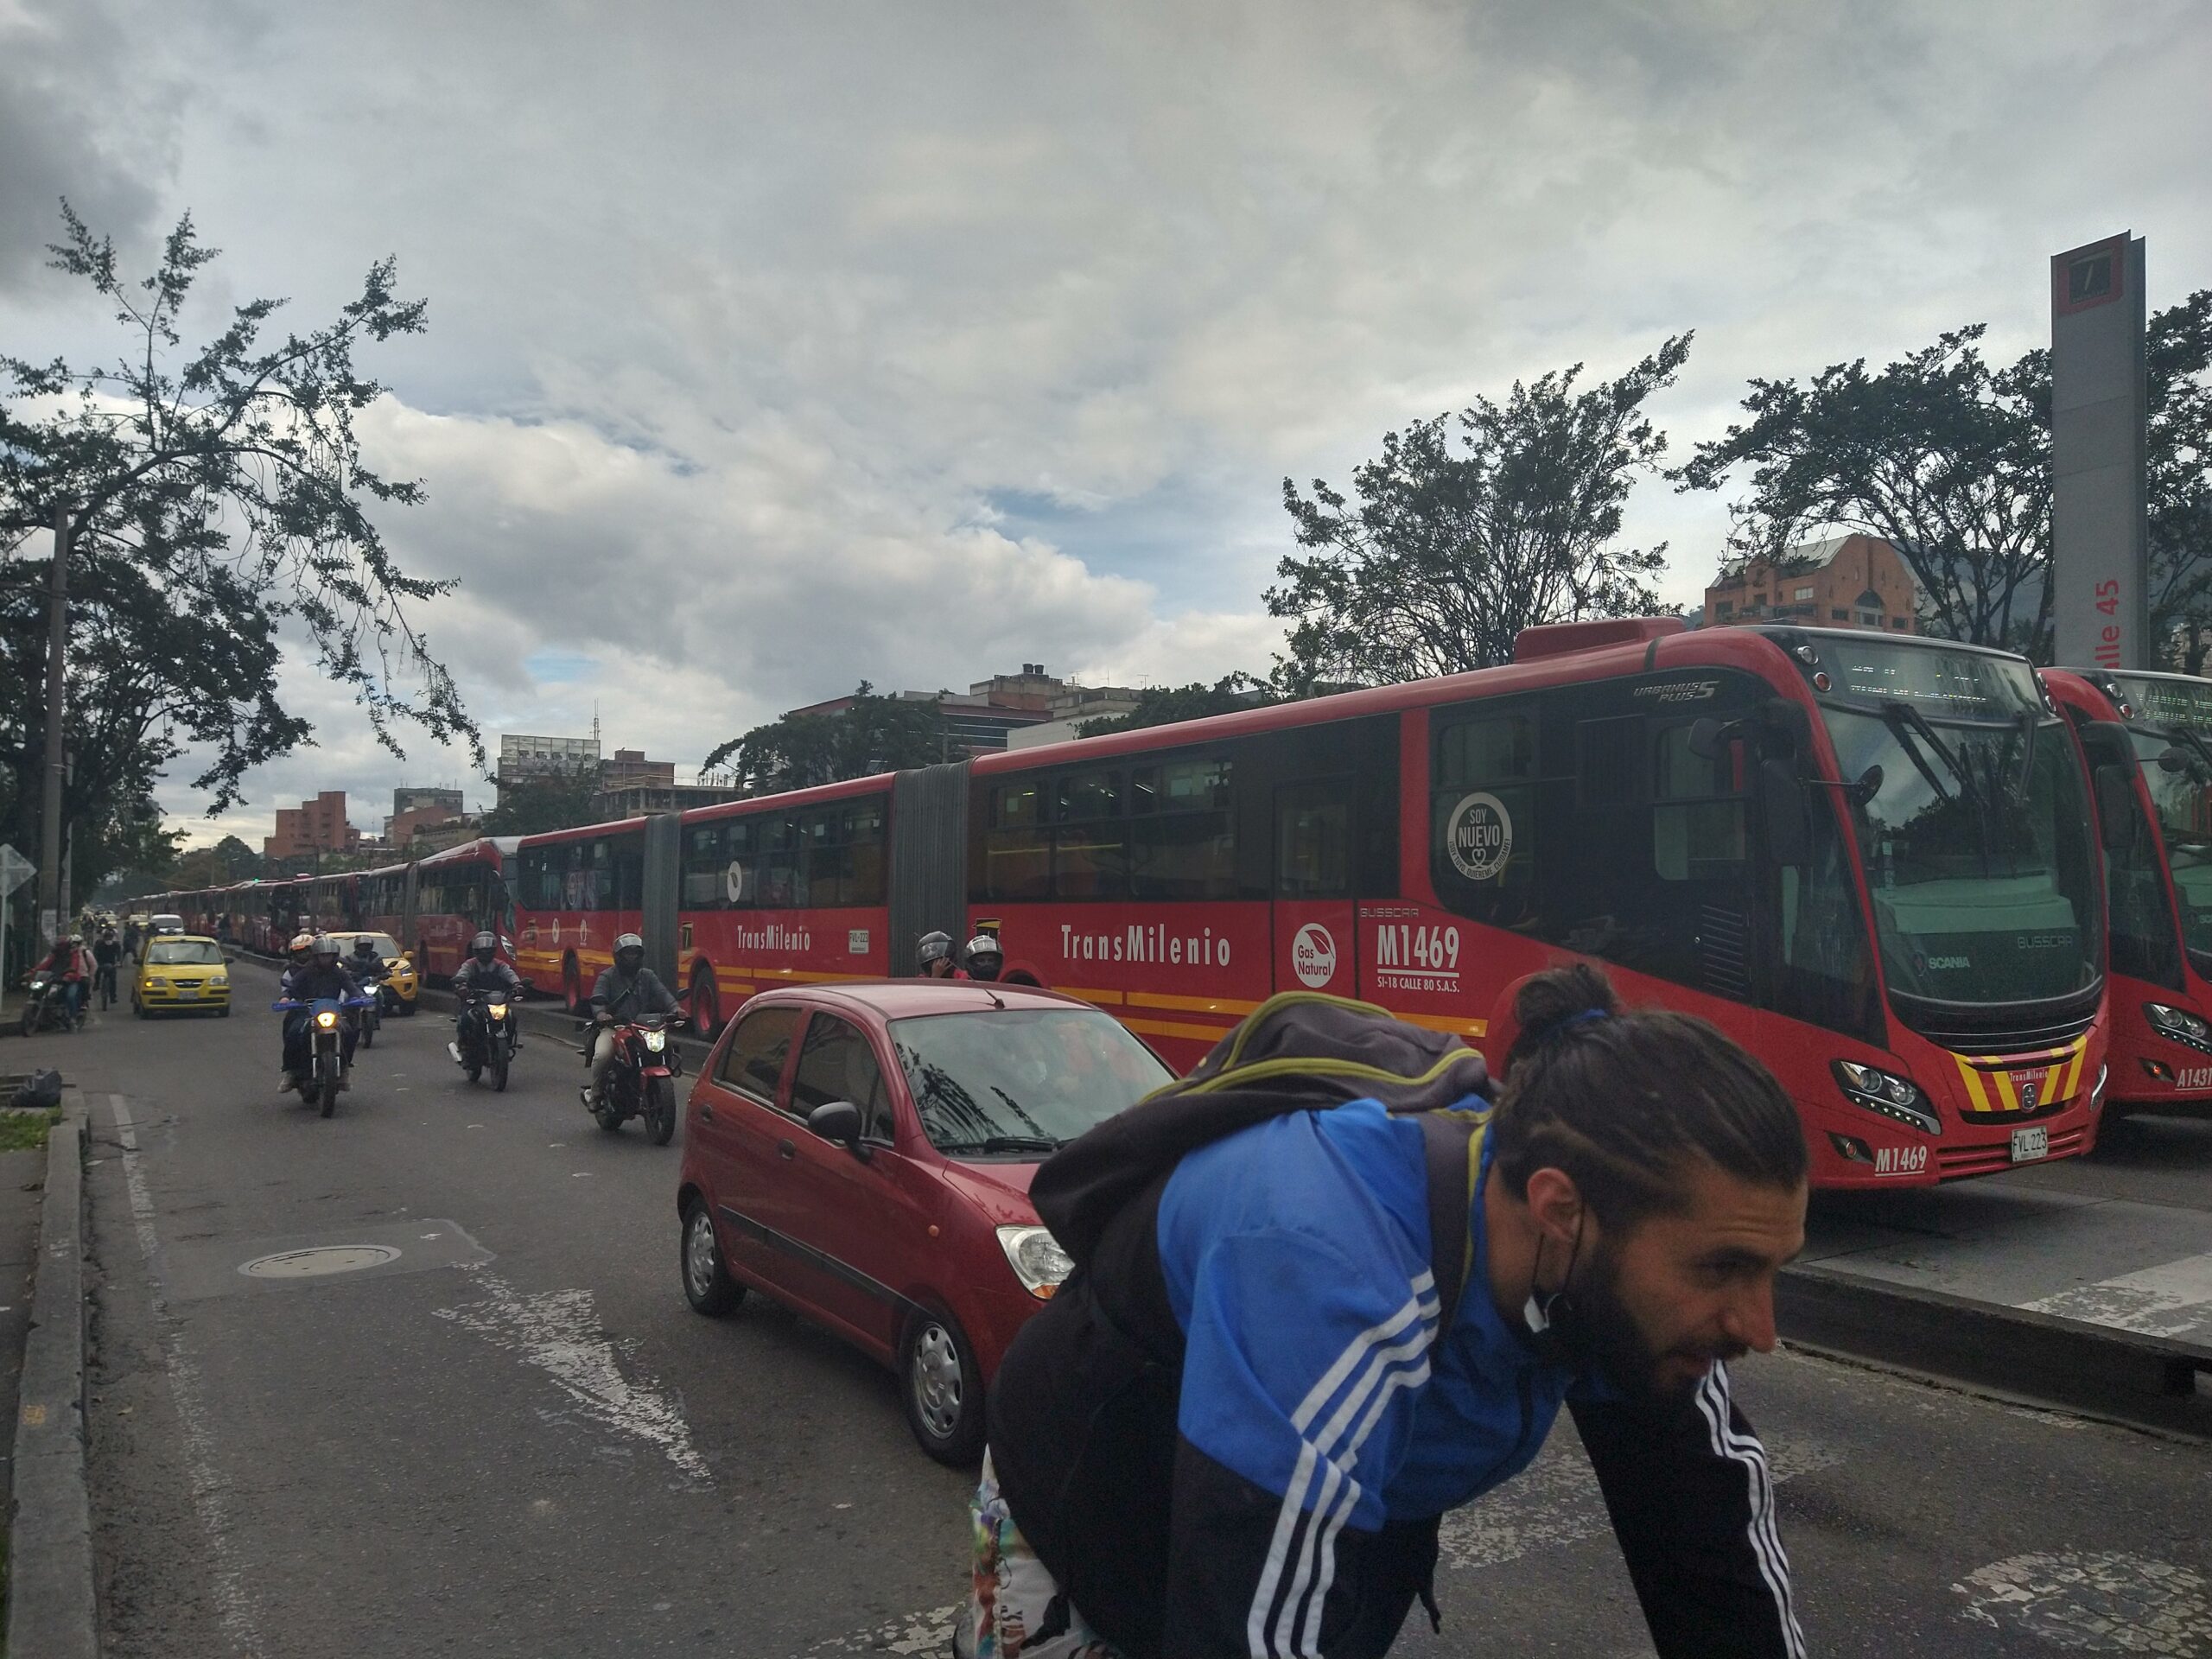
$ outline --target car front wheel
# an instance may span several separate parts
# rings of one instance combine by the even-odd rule
[[[899,1365],[902,1401],[911,1430],[922,1447],[933,1459],[957,1467],[973,1464],[982,1452],[986,1433],[983,1384],[968,1339],[951,1317],[924,1307],[909,1318],[899,1347]]]
[[[686,1299],[694,1311],[708,1317],[719,1317],[734,1311],[744,1300],[745,1288],[730,1276],[723,1264],[711,1217],[704,1202],[695,1198],[683,1211],[679,1262]]]

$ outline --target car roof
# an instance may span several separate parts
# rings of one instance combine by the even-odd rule
[[[202,943],[211,944],[219,944],[219,941],[211,936],[162,931],[153,935],[149,940],[149,944],[175,942]]]
[[[986,1012],[1009,1007],[1093,1009],[1094,1005],[1076,998],[1033,986],[1004,982],[925,979],[918,978],[859,982],[779,988],[760,995],[782,1000],[795,999],[868,1011],[887,1020],[958,1012]]]

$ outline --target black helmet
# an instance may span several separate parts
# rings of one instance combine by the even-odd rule
[[[488,966],[494,961],[499,942],[491,931],[480,931],[472,940],[471,951],[478,963]]]
[[[312,950],[314,956],[318,958],[336,958],[340,953],[337,941],[326,934],[318,934],[313,938]]]
[[[933,962],[951,958],[954,951],[953,941],[948,934],[941,931],[933,931],[923,936],[918,945],[918,964],[925,969]]]
[[[969,941],[965,950],[966,965],[972,977],[986,981],[996,979],[1003,965],[1003,952],[995,938],[988,934],[980,934]]]
[[[357,956],[370,956],[374,954],[376,949],[374,941],[369,936],[362,935],[356,938],[353,944],[353,953]]]
[[[642,966],[645,954],[645,941],[636,933],[624,933],[615,940],[614,955],[616,965],[633,973]]]

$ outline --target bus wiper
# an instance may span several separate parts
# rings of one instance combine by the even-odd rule
[[[1921,736],[1961,785],[1961,792],[1977,806],[1981,804],[1971,775],[1958,759],[1951,753],[1918,710],[1909,702],[1893,699],[1882,703],[1883,716],[1904,751],[1939,798],[1947,804],[1954,799],[1912,740],[1906,728]]]
[[[2024,799],[2032,788],[2034,759],[2040,721],[2032,710],[2023,710],[2018,717],[2023,728],[2023,766],[2021,776],[2021,790]]]

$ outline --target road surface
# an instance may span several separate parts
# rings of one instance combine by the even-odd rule
[[[85,1034],[20,1043],[16,1056],[57,1055],[91,1102],[96,1351],[89,1422],[107,1651],[119,1659],[213,1659],[214,1656],[849,1655],[941,1652],[964,1567],[968,1477],[927,1461],[909,1440],[888,1375],[758,1298],[726,1322],[692,1315],[677,1281],[674,1147],[599,1132],[579,1107],[574,1054],[533,1037],[505,1096],[467,1085],[444,1055],[442,1016],[388,1023],[332,1122],[276,1093],[271,974],[240,963],[233,1018],[143,1023],[111,1014]],[[1824,1655],[2212,1654],[2212,1447],[2145,1437],[1800,1356],[1740,1367],[1738,1392],[1770,1446],[1809,1652]],[[1630,1655],[1650,1651],[1587,1471],[1565,1428],[1528,1477],[1446,1521],[1441,1637],[1415,1618],[1398,1651],[1424,1656]],[[288,1273],[290,1252],[327,1245],[397,1252],[379,1266],[315,1277]],[[238,1270],[276,1256],[272,1277]]]

